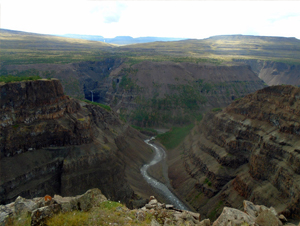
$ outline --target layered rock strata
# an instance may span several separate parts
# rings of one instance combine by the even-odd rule
[[[170,154],[170,162],[169,175],[174,187],[200,212],[212,218],[216,217],[221,211],[223,206],[227,206],[241,209],[242,200],[246,199],[261,205],[272,206],[279,212],[289,217],[300,217],[300,211],[300,154],[299,148],[300,114],[300,89],[287,84],[286,86],[273,86],[265,88],[234,102],[222,111],[215,113],[207,113],[201,123],[197,125],[186,139],[181,147],[176,150],[177,154]],[[179,172],[180,166],[184,169]]]
[[[0,203],[10,202],[20,195],[27,198],[49,194],[73,195],[80,194],[90,188],[97,187],[110,199],[120,200],[132,207],[132,201],[138,197],[125,177],[131,178],[131,185],[135,180],[140,181],[143,177],[135,176],[133,180],[131,174],[125,172],[139,172],[139,168],[152,154],[150,149],[143,141],[139,133],[121,121],[115,113],[99,106],[90,104],[70,98],[63,93],[63,89],[58,79],[46,80],[28,81],[4,84],[0,84],[0,148],[1,152],[0,167]],[[132,168],[129,162],[134,162]]]

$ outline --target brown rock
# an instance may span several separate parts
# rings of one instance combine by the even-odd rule
[[[263,210],[255,220],[256,223],[260,226],[271,226],[269,225],[276,226],[281,226],[283,225],[281,221],[277,218],[271,210]]]
[[[184,151],[178,148],[170,161],[169,174],[173,184],[178,193],[182,194],[186,197],[190,194],[200,194],[208,202],[195,202],[192,196],[189,201],[192,206],[203,214],[208,215],[213,211],[218,215],[220,209],[216,203],[225,203],[234,208],[239,208],[241,201],[247,199],[268,206],[272,206],[287,217],[300,216],[300,182],[296,179],[300,173],[299,141],[300,121],[300,88],[288,85],[272,86],[260,90],[234,102],[220,112],[210,112],[205,115],[203,120],[197,125],[184,141]],[[251,210],[250,205],[246,211],[253,216],[258,216],[259,208]],[[189,181],[187,186],[183,181]],[[185,155],[180,158],[182,151]]]
[[[202,220],[199,224],[199,226],[211,226],[211,223],[209,219],[206,219]]]
[[[241,224],[246,223],[250,226],[254,226],[255,224],[255,218],[243,212],[236,209],[225,207],[224,208],[221,214],[217,220],[213,223],[213,226],[218,226],[237,225],[243,225]]]

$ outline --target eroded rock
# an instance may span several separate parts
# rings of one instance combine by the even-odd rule
[[[217,220],[213,223],[213,226],[220,226],[237,225],[241,225],[246,223],[250,226],[256,226],[255,222],[255,218],[239,210],[227,207],[224,207],[224,208],[221,214]]]

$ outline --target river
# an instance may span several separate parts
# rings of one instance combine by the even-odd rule
[[[141,173],[147,182],[148,183],[154,188],[159,190],[160,192],[169,202],[168,204],[172,204],[175,207],[179,209],[185,210],[189,210],[189,208],[182,202],[170,191],[166,185],[158,181],[150,176],[147,172],[148,168],[158,163],[163,160],[166,156],[166,151],[165,153],[164,149],[160,148],[156,145],[152,143],[149,142],[154,139],[153,137],[150,139],[144,141],[155,150],[155,155],[152,161],[148,164],[143,165],[141,169]],[[164,176],[168,172],[163,172]]]

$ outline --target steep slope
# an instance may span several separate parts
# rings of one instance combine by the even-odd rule
[[[130,66],[127,62],[120,59],[108,58],[102,61],[90,61],[63,65],[55,64],[13,65],[9,65],[5,67],[7,71],[17,75],[21,73],[32,73],[34,72],[43,77],[55,77],[61,80],[67,94],[74,97],[84,98],[112,106],[115,110],[132,123],[142,126],[185,124],[193,121],[198,117],[200,113],[212,108],[224,107],[231,103],[234,99],[241,97],[264,87],[263,81],[258,78],[249,67],[238,63],[229,66],[204,63],[191,63],[157,62],[145,61]]]
[[[103,102],[102,98],[106,95],[98,91],[100,86],[102,92],[106,92],[108,90],[107,83],[111,85],[111,79],[107,78],[112,70],[119,67],[124,60],[112,58],[107,58],[100,61],[86,61],[77,63],[61,64],[42,64],[20,65],[9,65],[5,66],[3,70],[5,74],[12,74],[16,76],[19,74],[27,74],[31,75],[34,73],[44,78],[56,78],[60,80],[65,91],[67,95],[69,95],[72,97],[83,99],[85,98],[91,100],[91,91],[94,91],[93,96],[93,100],[96,102]]]
[[[273,86],[265,88],[234,102],[222,111],[217,113],[207,113],[201,123],[194,128],[181,147],[169,154],[169,176],[175,188],[180,193],[200,212],[212,218],[216,217],[224,205],[242,209],[240,202],[244,199],[254,201],[258,204],[270,206],[290,217],[300,217],[300,170],[299,140],[300,120],[300,88],[288,86]]]
[[[300,85],[300,65],[298,64],[291,64],[287,63],[270,61],[254,60],[235,60],[238,62],[243,62],[246,64],[251,66],[251,68],[258,76],[260,78],[269,85],[275,85],[286,84],[295,85],[299,87]]]
[[[120,121],[116,114],[99,106],[90,104],[72,99],[64,95],[62,86],[58,80],[44,80],[17,82],[5,84],[0,84],[1,127],[0,140],[1,157],[0,162],[0,203],[10,202],[20,195],[27,197],[42,196],[49,194],[75,195],[83,192],[92,187],[99,187],[108,198],[115,200],[120,200],[131,206],[139,204],[133,200],[138,198],[132,187],[144,187],[144,191],[137,194],[146,197],[153,192],[146,193],[149,188],[138,173],[140,168],[152,155],[150,148],[143,142],[141,135],[137,131]]]
[[[130,66],[124,64],[110,73],[112,80],[112,84],[107,92],[104,101],[129,120],[141,126],[147,126],[173,124],[183,124],[192,122],[198,117],[200,113],[212,108],[223,107],[229,104],[235,99],[255,91],[264,87],[263,83],[253,72],[249,66],[231,65],[233,66],[220,66],[212,64],[177,63],[171,62],[155,62],[146,61]]]

